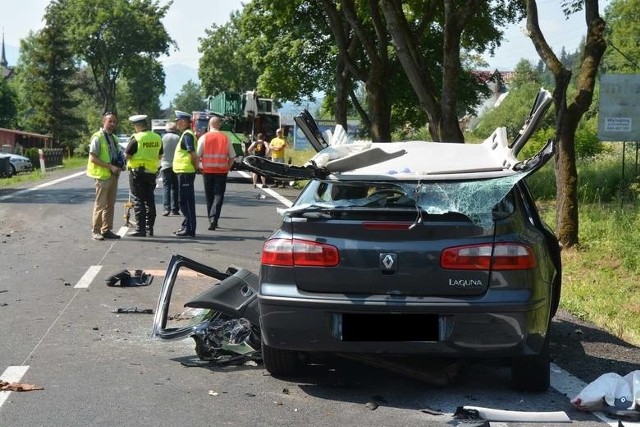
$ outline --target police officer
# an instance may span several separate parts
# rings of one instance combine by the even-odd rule
[[[175,236],[184,238],[195,237],[196,225],[195,200],[195,193],[194,188],[195,176],[198,169],[198,161],[196,151],[196,147],[197,141],[194,133],[191,128],[191,115],[182,111],[176,110],[175,113],[177,127],[180,133],[180,138],[176,146],[173,162],[173,169],[177,176],[178,180],[179,203],[181,211],[184,217],[181,229],[174,232]]]
[[[128,118],[133,124],[135,130],[125,151],[129,176],[130,190],[133,197],[133,206],[136,219],[136,230],[128,234],[134,237],[140,237],[153,236],[153,229],[156,217],[156,212],[154,191],[156,184],[156,178],[159,166],[159,161],[162,154],[162,141],[160,135],[148,129],[147,115],[135,115]]]

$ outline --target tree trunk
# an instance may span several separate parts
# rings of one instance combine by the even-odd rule
[[[349,77],[346,71],[344,62],[339,57],[336,72],[336,88],[335,117],[336,123],[342,125],[345,130],[347,129],[347,123],[348,111],[347,111],[349,95]]]
[[[391,126],[390,122],[391,112],[391,108],[388,91],[381,87],[385,84],[386,79],[382,77],[376,78],[379,74],[377,73],[372,73],[372,79],[366,83],[366,87],[369,103],[371,122],[370,133],[373,142],[387,142],[391,141]]]
[[[546,41],[539,27],[537,5],[535,0],[526,0],[527,14],[527,29],[538,54],[553,74],[556,84],[553,94],[556,117],[556,139],[557,143],[556,166],[557,206],[556,211],[557,226],[556,233],[561,244],[566,248],[579,244],[578,183],[575,149],[575,134],[579,121],[591,105],[598,67],[606,48],[606,41],[604,37],[605,23],[599,14],[598,0],[584,0],[585,19],[587,26],[587,35],[579,73],[576,80],[576,94],[571,103],[567,103],[567,90],[571,77],[571,71],[562,64]]]
[[[579,244],[578,233],[579,229],[578,190],[578,177],[576,164],[575,141],[575,133],[580,117],[569,117],[573,115],[565,110],[558,114],[556,135],[557,145],[555,168],[557,190],[556,195],[556,234],[564,247],[570,247]]]

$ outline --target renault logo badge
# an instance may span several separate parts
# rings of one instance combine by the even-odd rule
[[[380,269],[385,273],[392,273],[396,271],[397,267],[397,254],[391,253],[380,253]]]

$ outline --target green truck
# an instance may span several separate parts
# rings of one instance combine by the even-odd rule
[[[223,118],[223,125],[222,130],[226,132],[234,143],[239,143],[243,145],[250,144],[258,133],[264,134],[265,139],[269,140],[275,136],[276,130],[281,127],[280,116],[274,109],[274,101],[269,98],[259,97],[255,91],[248,91],[244,93],[225,91],[207,98],[207,107],[210,114],[219,116]]]

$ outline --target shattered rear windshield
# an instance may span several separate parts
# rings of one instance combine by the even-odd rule
[[[415,210],[417,214],[440,215],[451,213],[460,213],[469,218],[474,224],[487,228],[492,226],[496,214],[508,215],[513,212],[513,203],[504,199],[515,184],[527,175],[526,172],[506,177],[472,181],[411,181],[407,182],[371,181],[351,181],[317,180],[310,183],[292,207],[281,212],[285,215],[308,210],[379,209],[390,209]]]

